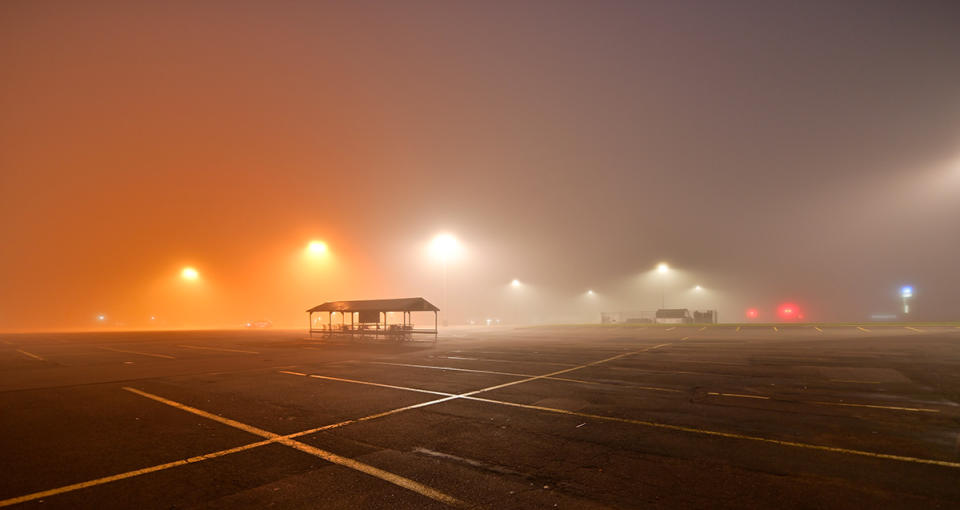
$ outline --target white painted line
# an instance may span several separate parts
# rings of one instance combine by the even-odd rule
[[[676,329],[676,327],[672,327],[665,329],[665,331],[671,331]]]
[[[796,403],[818,405],[839,406],[869,408],[914,412],[920,412],[939,413],[940,411],[936,409],[889,406],[870,404],[846,403],[838,402],[816,401],[796,401]],[[754,395],[726,393],[708,392],[708,395],[715,396],[756,399],[771,400],[771,397]],[[792,402],[784,400],[785,403]]]
[[[940,466],[960,469],[960,462],[955,462],[865,451],[768,438],[676,425],[591,414],[533,405],[494,400],[477,397],[464,397],[471,400],[568,415],[607,421],[619,422],[709,436],[752,441],[804,449],[814,450],[914,463]]]
[[[391,366],[398,366],[449,371],[453,371],[477,373],[518,377],[535,377],[531,374],[526,374],[484,370],[437,366],[396,363],[380,362],[370,362],[368,363]],[[567,382],[591,385],[611,385],[611,383],[578,379],[559,377],[545,377],[544,379]],[[619,386],[626,385],[636,389],[667,392],[685,393],[683,391],[669,388],[665,388],[633,385],[624,380],[622,384],[615,384]]]
[[[19,349],[14,349],[18,352],[33,359],[41,361],[45,361],[46,360],[42,357],[38,355]]]
[[[823,332],[823,331],[820,327],[814,326],[814,329],[818,331],[818,332],[822,334]]]
[[[607,421],[619,422],[717,437],[754,441],[783,446],[884,459],[921,464],[927,464],[955,468],[960,468],[960,462],[955,462],[888,454],[783,440],[690,427],[584,413],[540,406],[496,400],[473,396],[479,393],[493,390],[506,386],[523,383],[536,378],[531,378],[462,394],[432,402],[421,404],[428,405],[458,398],[509,406],[577,416]],[[635,353],[621,355],[592,363],[584,366],[593,365]],[[769,399],[769,397],[740,395],[751,398]],[[424,392],[428,390],[413,389],[413,391]],[[651,350],[668,344],[662,344],[648,350]],[[547,377],[554,374],[546,374],[538,378]],[[577,367],[566,371],[576,370],[584,367]]]
[[[175,359],[175,357],[173,356],[163,354],[149,353],[137,351],[125,350],[113,348],[108,347],[98,346],[98,348],[109,351],[140,355],[154,357],[169,359]]]
[[[187,348],[191,349],[208,350],[216,351],[231,352],[253,354],[260,354],[260,352],[244,350],[233,349],[225,348],[207,347],[201,346],[183,345],[179,345],[179,347]]]
[[[917,332],[923,332],[923,330],[916,328],[907,326],[907,327],[904,328],[910,330]]]
[[[893,406],[888,406],[868,404],[844,403],[836,402],[816,401],[806,402],[807,403],[822,405],[836,406],[857,407],[869,408],[917,412],[939,413],[940,411],[936,409],[903,407]]]
[[[344,457],[262,429],[211,413],[130,387],[124,387],[123,389],[164,404],[244,431],[265,438],[336,464],[361,472],[451,506],[464,507],[464,503],[458,499],[410,479],[372,466],[350,458]]]
[[[708,392],[708,395],[715,396],[729,397],[742,398],[759,399],[768,400],[771,398],[767,396],[749,395],[745,394],[721,393],[713,392]]]
[[[859,326],[858,326],[855,328],[864,332],[870,332],[870,330],[866,328]]]
[[[437,359],[465,360],[472,361],[482,361],[506,363],[513,363],[536,364],[562,366],[573,366],[573,364],[567,363],[548,362],[535,360],[507,360],[501,359],[479,358],[448,356],[436,356]]]

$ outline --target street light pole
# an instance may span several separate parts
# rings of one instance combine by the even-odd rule
[[[661,263],[657,265],[657,270],[661,275],[661,309],[665,309],[666,276],[670,268],[666,263]]]
[[[904,315],[909,315],[909,305],[908,301],[913,295],[913,288],[910,286],[905,286],[901,288],[901,293],[902,301],[903,305]]]
[[[445,252],[442,256],[442,298],[443,318],[442,323],[445,327],[448,326],[447,296],[447,269],[448,257]]]

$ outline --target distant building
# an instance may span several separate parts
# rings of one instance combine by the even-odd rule
[[[708,310],[704,311],[693,311],[693,322],[703,324],[714,324],[718,322],[716,310]]]
[[[655,322],[659,324],[685,324],[692,323],[693,320],[688,309],[658,309],[655,314]]]

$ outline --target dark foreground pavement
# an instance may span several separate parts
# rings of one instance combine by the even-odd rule
[[[584,327],[450,330],[437,342],[403,344],[320,342],[297,332],[193,332],[0,335],[0,506],[59,508],[599,508],[850,508],[960,508],[960,329],[953,327],[727,327],[627,328]]]

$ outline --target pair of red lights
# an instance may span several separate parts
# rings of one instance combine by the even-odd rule
[[[776,314],[779,319],[784,321],[803,320],[804,316],[799,307],[793,303],[783,303],[778,306],[776,310]],[[751,320],[759,318],[760,314],[759,310],[756,308],[748,308],[745,312],[746,318]]]

